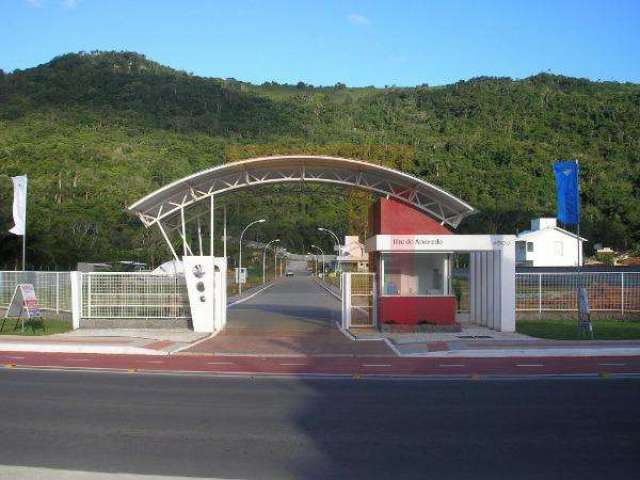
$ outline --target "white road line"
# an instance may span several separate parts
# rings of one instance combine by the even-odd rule
[[[146,363],[157,364],[161,364],[165,362],[162,360],[151,360],[146,362]]]
[[[624,363],[599,363],[600,366],[625,366],[628,364]]]
[[[393,365],[387,364],[363,364],[360,366],[365,367],[390,367]]]
[[[25,357],[23,356],[5,356],[4,358],[10,359],[19,360],[25,359]]]
[[[234,362],[221,361],[219,362],[207,362],[208,365],[232,365],[233,363]]]
[[[75,361],[82,362],[89,361],[89,359],[81,358],[66,358],[65,360],[71,361]]]
[[[280,363],[281,366],[304,366],[308,364],[302,363]]]
[[[517,367],[542,367],[545,365],[541,364],[516,364]]]
[[[466,365],[462,364],[440,364],[442,365],[437,365],[442,368],[453,367],[463,367]]]

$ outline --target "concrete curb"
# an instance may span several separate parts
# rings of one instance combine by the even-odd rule
[[[0,351],[21,352],[56,353],[100,354],[119,355],[143,355],[166,356],[170,353],[166,351],[149,349],[142,347],[119,345],[107,345],[75,344],[61,343],[57,344],[45,343],[36,343],[16,342],[14,343],[0,342]]]
[[[640,356],[640,348],[600,348],[596,349],[574,348],[553,348],[551,349],[508,349],[474,350],[441,351],[418,353],[400,353],[400,357],[411,358],[512,358],[533,357],[540,358],[549,357],[591,357],[614,356]]]
[[[262,288],[245,297],[243,297],[231,303],[227,303],[227,308],[229,308],[247,301],[264,291],[271,287],[275,284],[275,282],[271,282]]]
[[[319,280],[314,277],[314,279],[315,283],[322,287],[325,290],[333,296],[340,301],[342,301],[342,297],[336,293],[328,287],[320,280]]]

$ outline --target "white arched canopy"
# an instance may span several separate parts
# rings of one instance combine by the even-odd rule
[[[301,155],[288,155],[256,158],[224,164],[183,178],[157,190],[131,205],[129,211],[138,216],[146,227],[184,214],[184,209],[204,199],[244,189],[273,184],[293,182],[314,182],[351,187],[373,192],[408,203],[437,219],[442,223],[456,228],[463,218],[474,212],[473,208],[462,200],[439,188],[414,176],[386,167],[362,161],[336,157]]]

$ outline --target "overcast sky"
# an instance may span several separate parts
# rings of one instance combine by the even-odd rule
[[[133,50],[163,64],[204,76],[231,77],[256,83],[273,80],[290,83],[302,81],[318,85],[331,85],[341,81],[351,86],[388,85],[444,84],[481,75],[523,77],[544,71],[593,79],[640,82],[640,0],[601,0],[419,1],[283,1],[109,0],[0,0],[0,68],[7,71],[32,67],[66,52],[101,50]]]

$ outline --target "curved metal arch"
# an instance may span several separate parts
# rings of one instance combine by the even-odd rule
[[[261,185],[294,182],[317,182],[357,188],[388,196],[412,205],[444,223],[457,227],[461,220],[475,211],[471,206],[447,192],[425,181],[394,169],[362,161],[337,157],[301,155],[261,157],[224,164],[183,178],[157,190],[129,206],[128,210],[139,217],[146,227],[180,214],[181,210],[203,199]]]

